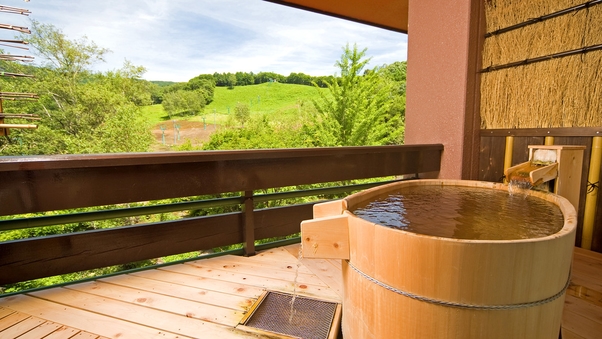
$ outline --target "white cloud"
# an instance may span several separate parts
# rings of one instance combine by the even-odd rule
[[[287,75],[291,72],[301,72],[313,75],[330,75],[336,72],[334,62],[339,59],[344,45],[356,43],[359,48],[368,48],[367,56],[372,57],[371,66],[406,60],[407,35],[257,0],[77,0],[32,0],[26,3],[14,0],[8,6],[23,7],[32,10],[31,18],[57,27],[72,39],[77,39],[85,35],[99,46],[110,49],[112,53],[107,56],[107,62],[96,66],[98,70],[120,69],[125,59],[147,68],[146,80],[161,80],[185,81],[199,74],[218,72],[251,72],[269,71]],[[5,14],[3,23],[16,19]],[[27,21],[19,19],[27,26]]]

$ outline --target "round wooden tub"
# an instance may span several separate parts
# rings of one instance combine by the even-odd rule
[[[565,293],[569,281],[577,218],[573,206],[565,199],[556,195],[533,191],[527,194],[543,199],[560,207],[565,222],[560,232],[540,238],[511,240],[482,240],[460,239],[423,235],[382,226],[360,219],[349,212],[357,205],[390,190],[395,190],[404,185],[445,185],[486,188],[493,190],[508,190],[507,186],[493,183],[468,181],[417,180],[391,184],[357,193],[345,199],[314,206],[314,219],[302,222],[303,257],[330,258],[343,258],[344,290],[342,330],[345,339],[410,338],[414,339],[469,338],[505,339],[510,338],[558,338]]]

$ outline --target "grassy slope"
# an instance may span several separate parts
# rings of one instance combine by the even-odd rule
[[[250,106],[252,114],[265,114],[276,120],[285,120],[296,115],[299,104],[306,105],[311,105],[311,100],[318,97],[318,91],[324,91],[311,86],[276,83],[266,83],[257,85],[236,87],[230,90],[224,87],[216,87],[214,97],[214,101],[206,107],[204,115],[208,123],[213,123],[215,118],[218,124],[223,124],[228,118],[228,106],[230,115],[234,115],[234,109],[237,103],[245,103]],[[155,125],[169,119],[161,105],[143,106],[143,113],[147,120]],[[202,115],[198,116],[186,116],[178,117],[178,120],[202,121]]]

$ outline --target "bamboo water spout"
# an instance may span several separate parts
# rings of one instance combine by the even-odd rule
[[[554,185],[547,190],[564,197],[572,203],[577,211],[579,208],[579,200],[581,189],[581,183],[583,159],[583,152],[586,146],[560,145],[529,145],[529,161],[516,165],[505,170],[504,174],[509,181],[514,180],[520,182],[527,182],[534,187],[555,180]]]

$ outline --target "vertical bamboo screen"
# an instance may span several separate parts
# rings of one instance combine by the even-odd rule
[[[574,127],[593,127],[602,126],[602,49],[531,63],[527,63],[482,73],[481,82],[481,128],[488,129]],[[504,65],[602,44],[602,3],[528,25],[506,32],[490,36],[485,39],[483,54],[483,68]],[[527,21],[587,2],[586,0],[547,0],[533,1],[511,0],[486,0],[486,25],[488,33]]]

